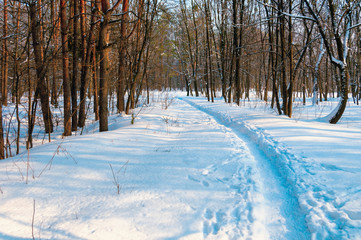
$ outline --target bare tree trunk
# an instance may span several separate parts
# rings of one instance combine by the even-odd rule
[[[7,6],[7,2],[8,1],[4,0],[4,23],[3,34],[4,38],[2,41],[2,53],[1,55],[2,59],[1,64],[1,68],[0,91],[1,95],[0,102],[0,159],[4,159],[5,157],[4,147],[3,126],[3,121],[2,110],[4,99],[5,93],[4,88],[6,88],[5,81],[5,72],[7,72],[6,61],[6,37],[5,39],[7,28],[7,9],[6,11]]]
[[[3,62],[2,70],[2,77],[1,81],[2,87],[2,93],[1,91],[2,96],[1,101],[3,105],[7,106],[7,98],[8,92],[7,94],[8,72],[8,52],[7,45],[8,19],[8,5],[7,0],[3,1],[4,6],[4,10],[3,14],[4,18],[3,32],[2,47],[2,64]]]
[[[317,61],[315,66],[315,70],[313,81],[313,98],[312,103],[313,105],[318,104],[318,94],[319,86],[318,82],[319,72],[319,67],[321,63],[321,61],[325,52],[325,51],[323,48],[323,40],[321,40],[320,51],[320,53]]]
[[[195,68],[193,84],[196,97],[198,97],[199,96],[198,83],[199,62],[199,42],[198,32],[195,15],[195,5],[193,1],[194,0],[191,0],[192,16],[193,23],[195,36],[195,51],[194,62]]]
[[[284,9],[284,5],[283,0],[280,0],[278,4],[278,16],[280,25],[279,32],[280,45],[281,57],[281,84],[282,106],[283,114],[288,115],[288,97],[287,86],[286,65],[286,53],[285,32],[285,26],[286,22],[285,21],[285,17],[283,14]]]
[[[98,80],[98,76],[97,71],[98,69],[96,49],[95,43],[92,48],[92,69],[93,87],[94,109],[95,119],[96,121],[99,120],[99,93]]]
[[[292,0],[287,2],[289,3],[289,13],[290,15],[288,21],[288,26],[289,26],[288,30],[288,34],[289,54],[289,75],[288,94],[288,101],[287,108],[288,106],[287,113],[288,117],[291,118],[292,116],[293,96],[294,75],[293,53],[293,46],[292,27],[292,16],[291,18],[292,12]]]
[[[63,79],[63,87],[64,109],[64,131],[63,136],[69,136],[72,134],[71,127],[71,100],[70,102],[71,94],[71,87],[69,73],[69,53],[67,27],[68,26],[66,12],[66,0],[60,0],[60,9],[59,7],[60,13],[61,29],[62,43],[62,47]]]
[[[102,8],[103,20],[100,25],[99,41],[100,53],[100,75],[99,110],[99,115],[100,119],[99,124],[99,131],[108,131],[108,98],[109,64],[109,46],[108,48],[109,40],[109,24],[110,16],[106,17],[107,13],[110,8],[109,0],[101,0]]]
[[[238,20],[237,22],[238,16],[238,2],[237,0],[233,0],[232,2],[233,10],[233,52],[235,59],[235,78],[234,76],[235,84],[235,94],[234,96],[236,104],[239,105],[240,97],[240,52],[239,37],[239,33]]]
[[[211,51],[210,41],[209,32],[210,17],[209,6],[209,1],[206,1],[205,4],[205,9],[206,27],[206,35],[207,51],[206,49],[209,67],[209,80],[210,86],[211,102],[214,102],[214,83],[212,66]]]
[[[72,45],[73,58],[72,67],[73,65],[72,77],[71,88],[72,110],[72,116],[71,114],[72,120],[72,131],[77,131],[78,108],[77,97],[78,83],[79,61],[78,62],[79,45],[79,0],[73,0],[73,9],[74,13],[73,18],[73,47]]]
[[[3,128],[3,124],[2,107],[2,103],[0,103],[0,160],[5,158],[4,149],[4,145]]]
[[[35,93],[35,98],[34,100],[36,105],[37,98],[41,97],[40,98],[44,124],[45,124],[45,132],[49,133],[53,132],[53,126],[49,102],[49,96],[47,88],[45,79],[46,75],[46,67],[44,61],[44,50],[41,28],[37,3],[33,1],[29,3],[30,16],[31,24],[31,34],[32,36],[36,67],[37,81],[37,87]]]
[[[227,22],[226,19],[225,12],[227,8],[225,0],[222,0],[220,6],[221,4],[221,10],[220,15],[221,21],[219,37],[220,39],[220,52],[221,72],[222,91],[222,95],[223,97],[225,102],[227,102],[227,91],[226,72],[226,34],[227,36],[226,27]]]
[[[5,157],[4,145],[3,126],[3,118],[2,113],[3,101],[4,90],[3,92],[4,84],[4,71],[5,51],[6,53],[5,46],[6,48],[5,44],[6,40],[5,38],[2,42],[1,62],[1,66],[0,92],[1,96],[0,97],[0,159],[4,159]],[[4,0],[4,13],[6,12],[5,9],[6,4],[7,6],[6,0]],[[5,22],[7,22],[4,15],[4,30],[5,28]]]
[[[15,38],[14,59],[14,69],[13,74],[15,82],[15,97],[17,126],[16,147],[16,154],[19,154],[20,148],[20,138],[21,122],[19,114],[19,108],[21,95],[20,90],[20,81],[19,60],[18,52],[19,44],[19,38],[20,20],[20,16],[21,4],[19,1],[17,9],[16,24]]]
[[[101,0],[101,4],[102,8],[101,10],[103,18],[100,24],[99,39],[100,63],[100,73],[99,110],[99,131],[108,131],[108,95],[109,73],[109,53],[110,49],[109,47],[110,25],[109,20],[110,22],[111,15],[114,10],[121,2],[120,0],[110,9],[110,4],[109,0]]]
[[[53,70],[52,75],[52,79],[51,98],[51,103],[55,105],[56,107],[58,104],[57,84],[57,68],[58,60],[57,56],[55,56],[52,62],[52,66]],[[55,1],[51,1],[51,10],[52,20],[52,24],[54,28],[53,38],[53,42],[55,51],[57,51],[58,47],[59,23],[59,19],[56,15],[56,5],[58,1],[57,0]]]
[[[92,9],[91,26],[88,34],[88,42],[86,47],[85,18],[85,4],[84,0],[81,0],[81,21],[82,43],[82,62],[81,79],[80,98],[79,119],[78,126],[82,128],[85,124],[86,114],[85,110],[86,106],[86,95],[89,83],[88,72],[91,61],[92,49],[95,44],[95,34],[96,28],[98,24],[96,24],[96,18],[98,14],[98,10],[100,6],[95,7],[93,6],[97,6],[92,1]]]
[[[277,54],[279,49],[278,44],[278,35],[279,37],[278,30],[278,26],[276,26],[276,31],[275,35],[274,32],[273,21],[270,17],[267,7],[265,6],[266,15],[269,20],[268,22],[269,40],[269,55],[271,67],[272,83],[272,98],[271,107],[273,108],[275,103],[278,113],[280,114],[282,113],[281,109],[278,95],[277,78],[277,71],[278,59]],[[274,39],[274,35],[276,36],[275,42]],[[275,51],[274,49],[274,44],[276,47]],[[274,9],[272,9],[272,12],[274,12]]]
[[[181,7],[181,11],[182,13],[184,26],[186,31],[188,52],[191,67],[192,71],[192,81],[194,85],[196,93],[196,96],[198,96],[198,89],[196,81],[196,59],[194,59],[192,44],[191,34],[189,28],[188,24],[187,5],[185,0],[181,0],[183,1],[180,1]],[[196,31],[196,25],[194,30]]]
[[[148,19],[148,15],[144,16],[143,12],[144,10],[144,0],[139,0],[138,7],[138,14],[137,14],[139,18],[137,22],[136,28],[136,32],[135,41],[133,62],[132,64],[133,66],[131,70],[131,74],[129,86],[129,94],[128,99],[126,105],[125,113],[129,115],[130,109],[135,109],[135,98],[137,83],[138,75],[140,71],[142,56],[148,41],[148,30],[149,30],[146,25],[145,28],[145,33],[142,42],[140,41],[141,39],[141,23],[140,19],[144,18],[147,23]],[[149,11],[149,2],[147,6],[148,8]]]
[[[117,109],[118,113],[122,112],[124,111],[124,107],[125,101],[124,101],[126,74],[125,64],[126,50],[126,43],[127,37],[126,26],[128,19],[128,14],[129,2],[128,0],[124,0],[122,8],[121,27],[120,33],[121,35],[121,39],[119,55],[119,66],[117,90]]]
[[[32,113],[33,113],[32,94],[32,84],[30,70],[31,66],[30,65],[30,57],[31,53],[30,48],[30,44],[28,44],[27,47],[27,74],[28,94],[28,134],[26,142],[26,149],[29,149],[33,147],[32,136],[33,129],[34,127],[34,123],[35,119]],[[30,42],[30,36],[31,30],[29,27],[28,32],[29,30],[28,35],[27,41]],[[31,23],[30,16],[28,14],[28,24],[30,27]]]

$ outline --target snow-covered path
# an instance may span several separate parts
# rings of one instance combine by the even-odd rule
[[[304,217],[299,211],[297,200],[288,193],[288,187],[264,155],[246,138],[230,126],[226,126],[183,100],[175,100],[167,110],[158,107],[146,108],[131,126],[129,118],[116,118],[117,122],[111,126],[113,131],[69,138],[33,149],[30,153],[31,176],[35,176],[25,185],[27,160],[26,154],[0,163],[0,185],[3,192],[0,196],[0,226],[0,239],[30,239],[32,234],[33,199],[37,200],[34,224],[35,237],[46,239],[222,239],[310,239]],[[42,172],[51,159],[51,169]],[[113,178],[121,189],[118,196]],[[114,178],[110,167],[110,163],[114,172]]]
[[[227,216],[231,216],[229,219],[232,223],[232,209],[244,212],[248,212],[249,221],[245,221],[241,219],[236,219],[236,225],[235,229],[239,229],[241,225],[245,228],[258,228],[250,235],[252,239],[309,239],[310,237],[305,222],[304,216],[299,211],[298,201],[288,193],[288,186],[282,179],[266,157],[257,147],[254,143],[238,130],[214,118],[191,102],[185,101],[195,108],[189,108],[189,106],[184,106],[187,110],[192,112],[202,119],[207,119],[207,124],[213,129],[220,129],[226,138],[223,144],[231,144],[231,146],[227,160],[220,158],[216,161],[213,174],[208,176],[211,178],[222,179],[221,175],[228,181],[221,181],[221,184],[228,189],[235,189],[235,202],[240,203],[241,207],[233,208],[238,204],[232,204],[222,207],[229,210]],[[233,238],[228,235],[224,239],[247,239],[242,233]],[[232,175],[232,182],[227,178]],[[194,112],[195,109],[203,112]],[[219,240],[219,235],[214,237]],[[229,168],[229,170],[224,171],[222,170]]]

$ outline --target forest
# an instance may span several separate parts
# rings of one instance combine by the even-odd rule
[[[150,92],[154,90],[183,90],[190,96],[204,96],[212,103],[216,97],[222,97],[225,102],[239,105],[241,99],[250,99],[250,91],[254,91],[258,98],[266,102],[280,114],[292,118],[294,98],[301,98],[306,105],[306,98],[312,98],[312,105],[332,98],[339,98],[339,103],[326,119],[331,124],[337,123],[344,112],[350,97],[355,104],[359,104],[361,80],[361,5],[360,1],[344,0],[295,0],[291,1],[257,0],[183,0],[176,1],[146,0],[1,0],[1,50],[0,159],[6,158],[18,153],[22,143],[28,149],[33,147],[34,126],[40,126],[48,136],[53,132],[54,124],[63,126],[63,136],[70,136],[74,131],[83,128],[89,115],[94,114],[99,123],[99,131],[108,131],[108,116],[114,113],[132,114],[132,110],[141,104],[148,104]],[[23,125],[28,130],[25,134],[20,133]],[[54,111],[61,112],[55,116]]]
[[[128,239],[175,239],[184,240],[201,239],[294,240],[361,239],[361,106],[361,1],[352,0],[39,0],[0,0],[0,227],[0,239]]]

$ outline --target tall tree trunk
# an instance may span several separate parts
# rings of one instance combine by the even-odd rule
[[[21,122],[19,114],[19,108],[21,95],[20,90],[20,81],[19,60],[18,52],[19,48],[19,36],[20,22],[20,18],[21,2],[19,2],[18,5],[17,9],[16,24],[15,39],[14,56],[14,68],[13,75],[15,82],[15,92],[14,90],[15,97],[17,126],[16,147],[16,154],[19,154],[20,148],[20,140]]]
[[[186,32],[187,39],[188,55],[189,55],[190,63],[192,71],[192,82],[195,84],[196,96],[198,96],[198,90],[196,82],[196,60],[194,59],[193,50],[192,44],[191,33],[189,29],[188,22],[188,17],[186,1],[185,0],[181,0],[180,2],[181,6],[181,10],[183,17],[183,21]],[[197,31],[196,28],[195,26],[195,31]]]
[[[56,106],[58,105],[57,83],[57,70],[58,58],[59,57],[55,56],[52,62],[52,71],[53,69],[52,76],[53,74],[52,79],[51,98],[51,103]],[[51,1],[51,10],[52,24],[54,28],[53,38],[53,42],[55,51],[57,51],[58,47],[59,23],[59,19],[56,15],[56,5],[58,1],[54,0],[55,1]]]
[[[97,74],[98,68],[98,64],[96,50],[96,45],[94,44],[92,48],[92,70],[93,88],[93,93],[94,109],[95,119],[96,121],[99,120],[99,100],[98,73]]]
[[[209,67],[209,78],[210,86],[211,102],[214,102],[214,83],[212,67],[211,50],[209,33],[210,23],[210,16],[209,5],[209,1],[206,1],[205,5],[205,9],[206,27],[206,35],[207,51],[206,49]]]
[[[71,100],[70,102],[71,94],[71,87],[69,73],[69,53],[68,40],[67,25],[68,27],[66,12],[66,0],[60,0],[60,9],[59,7],[60,13],[61,30],[62,42],[62,52],[63,74],[63,87],[64,109],[64,131],[63,136],[69,136],[72,134],[71,127]]]
[[[101,4],[102,8],[101,10],[103,18],[100,24],[99,39],[100,63],[100,73],[99,96],[99,131],[108,131],[108,95],[109,73],[109,53],[110,49],[108,45],[109,45],[109,37],[110,33],[109,31],[110,25],[109,20],[110,22],[111,15],[114,10],[121,2],[121,0],[119,0],[111,9],[109,0],[101,0]]]
[[[117,87],[117,109],[118,113],[122,112],[124,111],[124,107],[125,101],[124,101],[126,74],[125,64],[126,50],[126,42],[127,38],[126,25],[128,21],[128,15],[129,1],[127,0],[123,0],[122,12],[121,23],[121,31],[120,29],[121,39],[119,55],[119,67]]]
[[[73,0],[73,13],[74,11],[73,20],[73,46],[72,44],[73,60],[72,64],[73,68],[72,75],[71,89],[72,109],[72,131],[76,131],[78,122],[77,121],[78,117],[77,112],[78,114],[77,92],[78,88],[78,81],[79,63],[78,59],[79,49],[79,0]]]
[[[195,40],[195,47],[194,66],[194,77],[193,81],[194,89],[196,97],[200,96],[199,95],[198,85],[198,81],[199,61],[198,62],[199,56],[199,45],[198,40],[199,42],[198,31],[198,27],[196,23],[195,12],[195,6],[193,0],[191,0],[192,16],[193,24],[194,28]]]
[[[289,54],[289,75],[288,94],[288,101],[287,108],[288,106],[287,113],[288,117],[291,118],[292,116],[293,95],[294,75],[293,52],[293,46],[292,27],[292,0],[290,0],[289,2],[288,0],[289,6],[289,13],[290,15],[288,21],[288,34]]]
[[[283,114],[282,113],[279,100],[277,83],[277,79],[278,75],[277,74],[278,61],[279,43],[279,33],[278,35],[279,30],[279,26],[277,24],[276,27],[275,35],[274,32],[273,20],[269,17],[270,15],[268,9],[265,5],[265,9],[268,20],[269,19],[268,23],[269,37],[269,45],[270,49],[269,54],[271,66],[272,78],[272,100],[271,105],[273,109],[275,103],[276,107],[279,114]],[[272,10],[272,14],[273,16],[275,10],[273,7]],[[275,51],[273,46],[277,46],[276,47]],[[276,38],[274,41],[274,36],[276,36]]]
[[[227,36],[226,27],[226,23],[227,23],[226,19],[225,12],[227,8],[225,0],[222,0],[220,6],[221,4],[221,10],[220,15],[221,21],[219,37],[220,52],[221,72],[222,91],[222,95],[224,99],[225,102],[227,102],[227,91],[226,72],[226,34]]]
[[[29,11],[31,23],[31,32],[33,44],[35,59],[36,70],[37,78],[37,85],[35,93],[34,101],[35,105],[38,98],[40,97],[41,102],[41,106],[45,128],[45,132],[49,133],[53,132],[53,126],[49,102],[49,96],[48,91],[46,85],[46,66],[44,62],[44,46],[42,37],[41,26],[38,11],[37,2],[33,1],[29,3]]]
[[[240,24],[239,31],[239,40],[238,45],[239,53],[239,61],[241,61],[243,40],[243,26],[244,22],[243,17],[244,19],[245,0],[241,0],[240,5],[240,12],[239,19],[240,17],[239,24]],[[240,71],[241,69],[241,64],[239,63],[239,79],[238,83],[239,87],[238,88],[240,92],[239,93],[239,99],[242,97],[241,84],[244,85],[241,81],[244,78],[240,78],[244,75],[244,72],[242,75]],[[239,101],[238,104],[239,106]]]
[[[288,115],[288,96],[287,86],[286,65],[286,52],[285,31],[285,26],[286,22],[285,21],[285,17],[283,13],[284,9],[284,5],[283,0],[280,0],[278,4],[278,14],[280,26],[279,32],[281,57],[281,86],[282,92],[281,90],[282,98],[282,106],[283,114]]]
[[[103,18],[100,24],[99,39],[100,63],[100,75],[99,98],[99,131],[108,131],[108,96],[109,74],[109,53],[110,49],[108,45],[109,43],[109,31],[110,25],[109,23],[111,15],[113,11],[116,6],[110,9],[110,4],[109,0],[101,0],[102,12]],[[118,0],[117,6],[120,2]]]
[[[99,129],[101,131],[108,131],[108,98],[109,64],[109,47],[107,46],[109,42],[109,18],[104,18],[100,25],[99,43],[100,51],[100,74],[99,109],[99,118],[100,116]],[[102,0],[102,12],[105,16],[109,9],[110,5],[108,0]]]
[[[321,61],[325,52],[325,51],[323,48],[323,40],[321,40],[320,49],[320,53],[318,57],[318,59],[316,63],[314,71],[313,84],[313,98],[312,103],[313,105],[318,104],[318,98],[319,86],[318,82],[319,74],[319,67],[321,63]]]
[[[92,55],[92,49],[95,44],[95,39],[96,35],[95,34],[96,28],[98,24],[96,24],[96,19],[99,11],[97,10],[101,6],[93,7],[96,6],[92,1],[92,9],[91,26],[88,34],[88,42],[86,45],[85,13],[85,1],[81,0],[81,21],[82,43],[82,62],[81,79],[80,98],[79,119],[78,126],[82,128],[85,124],[86,114],[85,110],[86,106],[86,95],[89,83],[88,73]]]
[[[4,145],[3,128],[3,124],[2,107],[2,103],[0,103],[0,160],[5,158],[4,149]],[[2,90],[1,88],[0,90]]]
[[[8,92],[7,94],[8,72],[8,53],[7,44],[8,20],[8,5],[7,0],[4,0],[3,3],[4,7],[3,11],[4,22],[3,26],[2,53],[2,74],[1,85],[2,83],[1,101],[3,105],[7,106],[7,98]]]
[[[32,136],[34,126],[35,116],[31,113],[33,113],[32,94],[33,90],[32,89],[32,80],[30,72],[31,67],[30,62],[31,51],[30,48],[30,44],[27,44],[27,49],[26,47],[27,55],[27,75],[28,95],[28,110],[29,108],[28,115],[28,134],[26,142],[26,149],[29,149],[33,147]],[[28,35],[27,42],[30,42],[31,29],[29,27],[28,31]],[[31,22],[30,15],[28,15],[28,25],[31,26]]]
[[[235,91],[234,89],[235,94],[234,96],[236,104],[239,105],[240,97],[240,52],[239,37],[238,16],[238,2],[237,0],[233,0],[232,2],[233,10],[233,53],[235,60],[235,73],[234,77],[235,85]]]

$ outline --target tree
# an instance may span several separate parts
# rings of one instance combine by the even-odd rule
[[[2,102],[0,105],[0,160],[5,158],[4,149],[4,144],[3,129],[3,125],[2,108]]]
[[[1,101],[6,107],[7,103],[7,98],[8,68],[8,48],[7,44],[8,40],[7,41],[8,29],[8,5],[7,0],[4,0],[3,5],[4,5],[3,14],[4,19],[2,20],[4,21],[3,28],[2,52],[2,70],[1,74],[2,80],[1,78],[2,90],[2,96]]]
[[[348,92],[349,78],[347,61],[348,53],[348,44],[350,36],[350,32],[352,28],[351,23],[353,8],[356,8],[357,4],[348,0],[342,5],[337,4],[332,0],[327,0],[327,10],[330,17],[325,20],[318,15],[322,12],[318,10],[316,3],[311,4],[308,0],[304,0],[303,2],[308,10],[313,20],[317,26],[324,43],[328,55],[333,65],[339,70],[340,86],[340,100],[338,106],[325,118],[332,124],[336,124],[342,116],[346,107],[348,98]],[[328,23],[324,21],[328,21],[331,31],[330,30],[331,39],[327,35],[325,25]],[[341,15],[335,13],[337,5],[342,13]],[[342,33],[344,39],[342,42],[342,37]],[[338,29],[342,27],[344,29]]]
[[[125,100],[124,101],[126,75],[126,71],[125,67],[126,63],[125,59],[126,57],[127,36],[126,26],[128,25],[129,15],[128,11],[129,7],[129,1],[127,0],[123,0],[120,31],[120,40],[119,61],[118,72],[117,93],[117,109],[118,113],[123,112],[124,108]]]
[[[42,32],[41,23],[39,17],[40,6],[38,6],[38,2],[33,0],[28,3],[29,8],[29,12],[31,23],[31,33],[33,45],[35,60],[35,64],[37,79],[37,84],[35,93],[33,106],[36,110],[37,99],[40,98],[44,124],[45,126],[45,132],[49,133],[53,132],[53,125],[49,102],[49,95],[45,79],[46,78],[47,64],[44,60],[44,44],[42,36]]]
[[[80,46],[79,41],[79,26],[80,28],[79,19],[79,0],[73,0],[73,17],[72,15],[73,20],[72,22],[73,26],[73,30],[72,53],[73,53],[72,60],[72,69],[71,94],[72,110],[71,114],[72,119],[72,123],[71,125],[72,131],[76,131],[77,129],[78,123],[77,118],[78,120],[78,99],[77,95],[79,78],[79,50]]]
[[[82,59],[81,78],[80,99],[79,118],[78,127],[84,127],[85,125],[86,114],[85,110],[86,102],[86,95],[89,84],[89,80],[88,76],[89,68],[91,64],[91,59],[93,53],[94,57],[96,54],[94,50],[96,42],[96,30],[99,25],[96,21],[98,17],[98,14],[100,10],[100,6],[99,1],[92,1],[92,9],[91,24],[90,29],[88,33],[88,40],[85,39],[86,35],[85,16],[85,4],[84,0],[81,0],[80,9],[81,7],[81,15],[82,49]],[[97,99],[95,99],[95,103],[98,103]],[[97,94],[95,94],[95,98],[97,98]],[[95,105],[94,107],[96,108],[99,106]]]
[[[109,32],[111,16],[113,12],[118,6],[122,1],[118,0],[116,4],[110,9],[110,4],[109,0],[101,0],[101,12],[103,17],[101,23],[100,22],[99,39],[100,65],[100,77],[99,108],[99,131],[108,131],[108,85],[110,80],[109,77],[109,50],[110,52],[109,43],[109,36],[110,32]]]
[[[63,75],[63,87],[64,109],[64,131],[63,135],[66,136],[70,136],[72,132],[71,131],[71,104],[70,100],[71,92],[69,72],[69,57],[68,50],[69,52],[68,41],[67,26],[68,26],[66,14],[66,0],[60,0],[60,9],[59,7],[60,13],[61,30],[62,46],[62,53]]]

